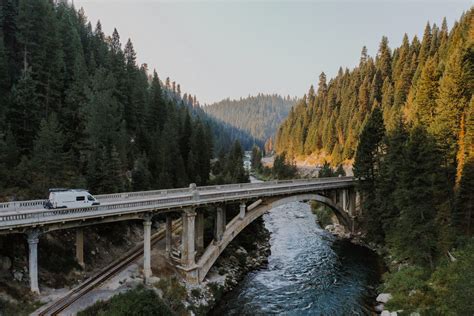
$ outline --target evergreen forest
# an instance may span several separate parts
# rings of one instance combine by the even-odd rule
[[[137,65],[137,54],[130,39],[123,41],[116,28],[111,36],[104,34],[100,20],[93,26],[82,9],[78,10],[66,1],[34,0],[4,0],[0,8],[0,199],[7,200],[15,199],[44,198],[51,187],[84,187],[95,194],[128,190],[141,190],[187,186],[193,182],[203,186],[209,182],[210,161],[216,151],[228,152],[236,139],[251,139],[245,133],[207,116],[201,108],[195,96],[186,93],[182,94],[180,85],[168,78],[161,80],[155,70],[148,69],[147,64]]]
[[[236,100],[226,99],[210,105],[202,107],[204,111],[213,117],[234,127],[246,133],[252,137],[253,143],[248,143],[244,138],[241,142],[246,150],[251,150],[253,144],[255,144],[262,148],[266,142],[270,143],[282,121],[286,118],[291,108],[295,104],[296,99],[289,97],[282,97],[276,94],[272,95],[259,94],[256,96],[250,96]]]
[[[330,80],[324,73],[320,74],[317,86],[311,86],[308,92],[295,106],[277,132],[276,145],[277,152],[286,151],[291,158],[299,158],[314,155],[330,161],[333,166],[354,158],[360,134],[363,127],[374,108],[380,108],[386,129],[389,133],[395,130],[401,120],[408,126],[421,125],[443,145],[451,163],[456,164],[456,156],[463,157],[462,153],[467,150],[465,138],[468,126],[467,117],[472,104],[473,78],[473,9],[467,12],[449,30],[445,19],[440,25],[427,23],[421,40],[416,36],[410,39],[405,33],[400,47],[390,48],[388,38],[383,37],[375,58],[368,55],[366,47],[362,48],[359,65],[353,69],[339,68],[337,75]],[[458,174],[465,161],[461,159],[458,169]]]
[[[361,115],[361,128],[355,152],[347,146],[346,154],[332,151],[337,159],[354,157],[354,175],[359,179],[358,188],[362,198],[362,213],[359,217],[359,224],[365,232],[368,241],[384,247],[390,272],[385,275],[384,290],[392,294],[393,298],[388,305],[389,309],[432,315],[469,315],[474,312],[472,301],[474,284],[473,263],[474,207],[473,203],[474,169],[474,8],[462,16],[449,32],[444,21],[440,30],[435,26],[427,25],[421,43],[415,38],[409,45],[406,35],[402,46],[390,54],[385,54],[385,38],[375,61],[372,88],[384,70],[393,69],[382,77],[383,81],[379,102],[373,89],[359,88],[358,101],[352,109],[355,116]],[[342,137],[336,139],[334,148],[339,146],[338,140],[350,141],[336,126],[336,133]],[[369,59],[354,70],[353,75],[373,63]],[[374,103],[371,108],[361,107],[361,100]],[[391,57],[384,68],[383,56]],[[336,80],[329,84],[328,99],[331,86],[338,85]],[[361,98],[366,90],[369,99]]]

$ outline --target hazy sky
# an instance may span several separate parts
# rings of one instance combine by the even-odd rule
[[[300,96],[307,92],[310,84],[316,84],[321,70],[332,78],[340,66],[353,68],[358,62],[362,46],[366,45],[370,55],[375,56],[382,35],[388,36],[391,47],[399,45],[404,33],[421,36],[427,21],[439,24],[445,15],[450,28],[460,15],[474,4],[474,0],[421,0],[323,1],[186,1],[130,0],[73,0],[76,8],[84,7],[86,14],[93,25],[100,19],[105,32],[110,35],[114,27],[118,28],[123,45],[130,37],[137,52],[139,63],[147,63],[150,69],[156,68],[161,79],[168,77],[181,84],[182,91],[195,94],[201,103],[210,103],[228,97],[235,98],[260,93],[278,93],[283,95]]]

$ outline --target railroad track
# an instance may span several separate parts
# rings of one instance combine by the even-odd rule
[[[79,299],[125,269],[130,264],[140,258],[143,254],[143,243],[140,243],[120,258],[113,262],[78,286],[72,290],[66,295],[38,313],[37,316],[53,315],[57,315],[66,309]],[[153,246],[165,237],[165,229],[163,229],[151,236],[151,245]],[[181,220],[179,219],[173,223],[172,230],[173,232],[177,232],[181,227]]]

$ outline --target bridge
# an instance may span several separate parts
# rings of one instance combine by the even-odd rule
[[[81,208],[47,209],[42,208],[44,200],[23,201],[0,203],[0,235],[17,233],[26,235],[29,247],[29,267],[30,287],[32,292],[39,293],[38,274],[38,245],[40,236],[54,230],[69,229],[76,229],[76,261],[84,267],[83,234],[83,227],[105,223],[134,220],[143,220],[144,238],[143,246],[144,250],[143,271],[145,282],[152,277],[151,262],[151,229],[153,217],[162,213],[166,217],[165,230],[165,253],[170,264],[174,265],[186,281],[194,284],[202,282],[210,269],[227,245],[249,224],[269,210],[277,206],[296,201],[318,201],[328,206],[333,210],[341,224],[350,227],[356,212],[357,195],[355,189],[355,179],[350,177],[283,180],[253,183],[207,186],[197,187],[192,183],[189,188],[108,194],[95,196],[101,205]],[[204,249],[204,215],[203,208],[215,208],[214,239]],[[181,240],[178,252],[172,249],[172,217],[173,213],[179,213],[181,221]],[[239,204],[239,214],[229,221],[226,218],[226,205]]]

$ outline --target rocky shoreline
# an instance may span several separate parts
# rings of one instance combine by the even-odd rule
[[[327,225],[323,228],[332,234],[337,238],[347,240],[354,244],[370,249],[382,258],[383,258],[384,262],[387,262],[385,251],[383,247],[374,243],[366,243],[363,239],[363,234],[360,232],[354,233],[348,232],[345,227],[337,223],[332,223],[334,224]],[[399,314],[395,311],[389,311],[384,308],[386,304],[393,296],[389,293],[379,293],[376,298],[374,304],[373,308],[376,313],[382,316],[396,316]]]
[[[222,300],[225,299],[225,294],[234,290],[248,273],[266,267],[268,263],[268,258],[271,252],[270,241],[270,234],[261,220],[253,225],[251,237],[253,241],[250,243],[238,239],[227,247],[216,263],[211,269],[206,279],[202,284],[194,286],[187,285],[187,298],[185,304],[192,315],[206,315],[217,307]],[[255,234],[259,235],[256,238]]]

